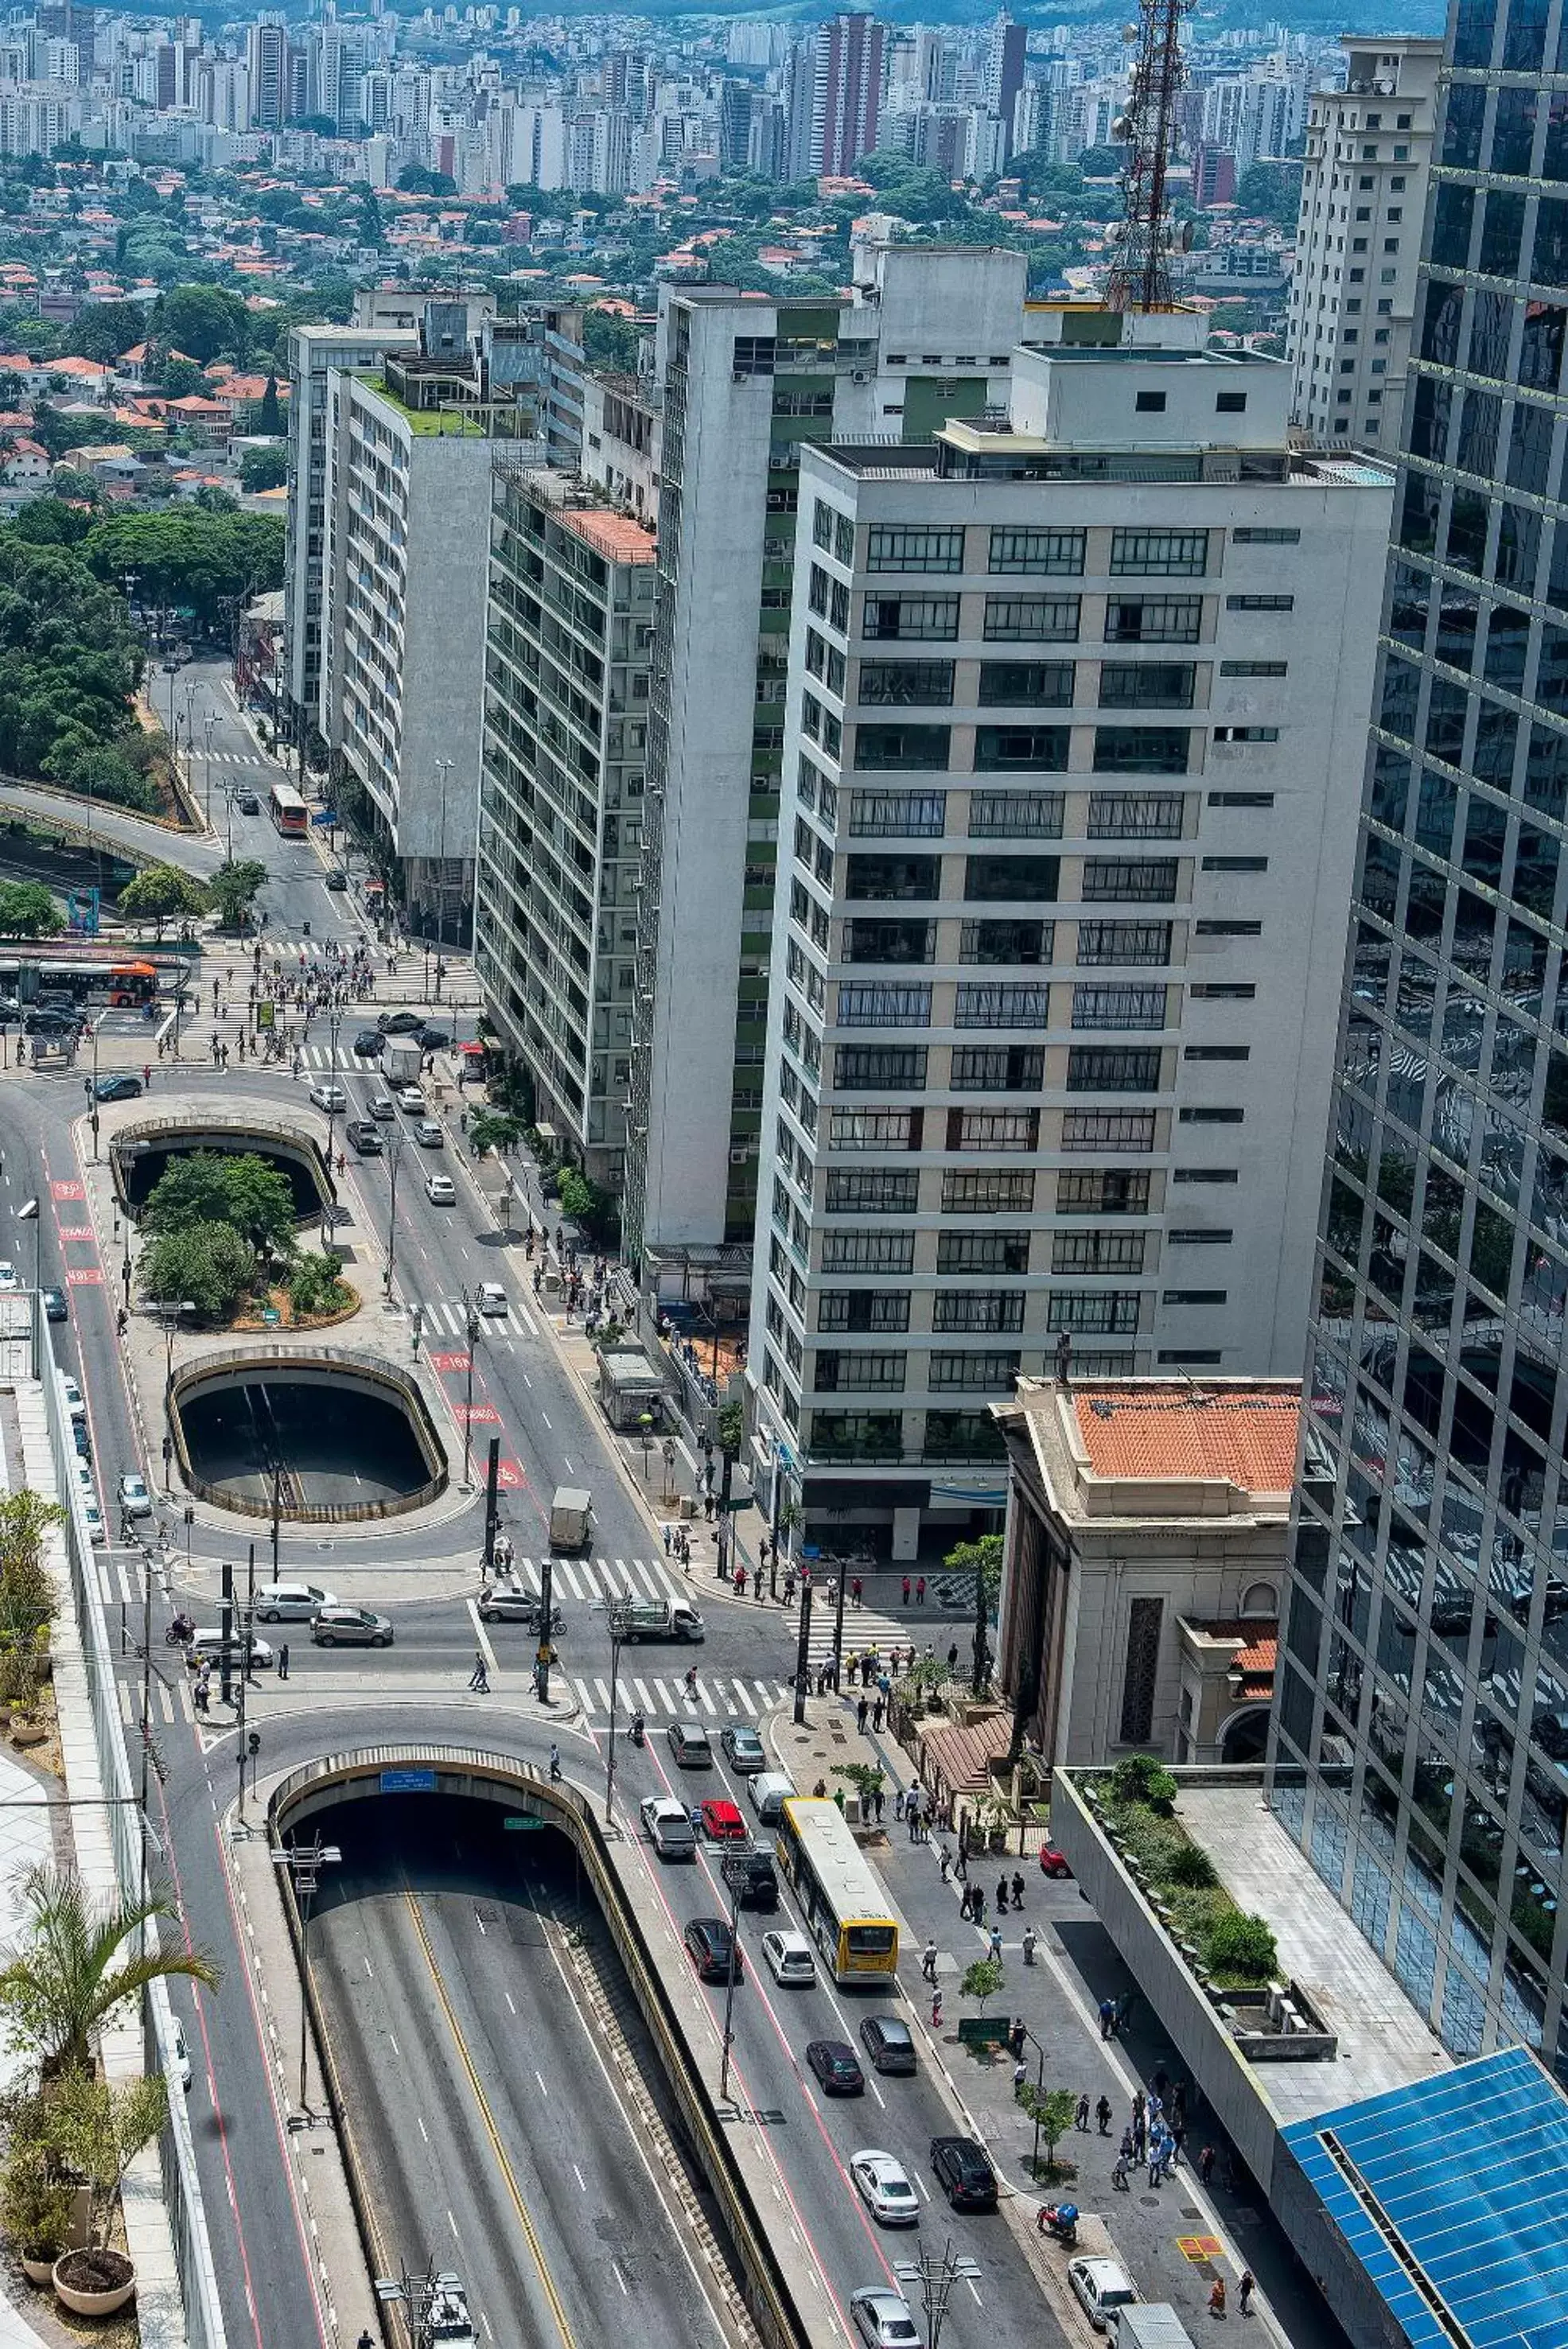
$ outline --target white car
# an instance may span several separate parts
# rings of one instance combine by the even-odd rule
[[[256,1590],[254,1609],[255,1619],[265,1623],[294,1620],[309,1621],[321,1608],[339,1604],[337,1595],[323,1588],[306,1583],[282,1582],[261,1587]]]
[[[15,1264],[8,1259],[0,1259],[0,1293],[16,1292],[20,1286]]]
[[[97,1547],[107,1543],[107,1532],[100,1509],[96,1498],[89,1493],[84,1494],[83,1513],[90,1542]]]
[[[196,1630],[185,1648],[186,1661],[192,1666],[207,1661],[215,1666],[221,1663],[224,1636],[220,1627],[209,1626]],[[250,1670],[271,1668],[275,1661],[274,1651],[269,1642],[252,1632],[246,1641]],[[239,1659],[241,1637],[237,1627],[231,1635],[231,1651],[235,1661]]]
[[[481,1314],[504,1316],[510,1309],[506,1289],[499,1283],[481,1283],[475,1293],[476,1309]]]
[[[309,1099],[314,1105],[327,1112],[342,1112],[348,1109],[348,1098],[343,1087],[331,1083],[318,1083],[309,1087]]]
[[[414,1127],[414,1138],[419,1145],[425,1148],[439,1149],[444,1146],[444,1131],[438,1122],[426,1118],[420,1121]]]
[[[395,1097],[398,1104],[404,1112],[416,1113],[423,1112],[427,1106],[424,1095],[419,1085],[410,1084],[399,1088]]]
[[[388,1121],[394,1118],[396,1105],[390,1096],[385,1093],[376,1093],[366,1103],[368,1116],[378,1121]]]
[[[815,1959],[810,1944],[800,1932],[784,1930],[775,1930],[763,1933],[761,1944],[763,1957],[780,1986],[805,1986],[815,1981]]]
[[[883,2225],[916,2225],[921,2214],[918,2192],[901,2164],[888,2152],[877,2149],[863,2149],[851,2154],[850,2173],[857,2189],[877,2220]]]
[[[923,2349],[922,2338],[907,2302],[897,2292],[884,2286],[860,2288],[850,2297],[851,2318],[870,2349]]]
[[[1107,2258],[1085,2256],[1068,2261],[1068,2281],[1095,2330],[1103,2332],[1115,2323],[1115,2311],[1137,2302],[1138,2295],[1131,2281],[1117,2261]]]
[[[696,1859],[697,1841],[686,1806],[670,1796],[654,1795],[643,1799],[639,1809],[645,1834],[661,1859]]]
[[[58,1374],[61,1397],[72,1420],[86,1420],[85,1402],[79,1387],[73,1376],[62,1371]]]
[[[192,2067],[183,2024],[180,2018],[175,2017],[173,2023],[173,2043],[171,2073],[184,2091],[190,2091],[192,2080]]]
[[[153,1501],[143,1478],[134,1472],[125,1472],[119,1478],[118,1495],[119,1508],[126,1518],[135,1520],[151,1516],[153,1512]]]
[[[425,1188],[428,1199],[433,1204],[447,1206],[455,1204],[455,1188],[452,1179],[444,1174],[431,1173],[425,1177]]]

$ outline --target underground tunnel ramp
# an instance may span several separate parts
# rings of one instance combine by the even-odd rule
[[[182,1482],[196,1497],[253,1517],[279,1515],[297,1522],[345,1523],[406,1513],[439,1498],[450,1480],[446,1454],[416,1377],[388,1361],[349,1350],[275,1344],[225,1350],[176,1371],[168,1398],[170,1430]]]

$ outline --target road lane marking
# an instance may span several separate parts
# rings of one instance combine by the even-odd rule
[[[518,2012],[510,1994],[504,1992],[504,1996],[511,2013],[515,2016]]]
[[[476,1600],[472,1596],[466,1602],[480,1652],[483,1655],[488,1673],[496,1673],[499,1669],[495,1652],[479,1613]]]
[[[541,2074],[535,2066],[535,2077],[538,2083],[542,2094],[547,2096],[549,2092]]]
[[[575,2162],[571,2165],[580,2189],[586,2193],[587,2189],[587,2184],[579,2167]]]

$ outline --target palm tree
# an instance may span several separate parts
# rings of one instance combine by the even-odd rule
[[[202,1953],[152,1949],[121,1957],[121,1949],[149,1923],[175,1913],[165,1897],[93,1903],[75,1871],[44,1863],[26,1872],[22,1888],[30,1913],[23,1940],[14,1945],[0,1973],[0,2012],[12,2043],[36,2058],[45,2079],[88,2070],[91,2062],[91,2040],[113,2010],[157,1978],[182,1975],[215,1990],[221,1978],[216,1965]]]

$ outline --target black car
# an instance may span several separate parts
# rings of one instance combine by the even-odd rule
[[[852,2047],[842,2041],[815,2040],[805,2047],[806,2063],[826,2095],[857,2095],[865,2093],[865,2075]]]
[[[350,1147],[360,1156],[383,1154],[383,1142],[377,1124],[367,1118],[348,1121],[345,1128],[346,1138]]]
[[[382,1013],[378,1019],[377,1028],[383,1036],[418,1035],[427,1023],[422,1014],[410,1011]]]
[[[952,2209],[962,2210],[992,2210],[997,2207],[998,2192],[996,2175],[982,2147],[971,2138],[952,2136],[934,2137],[930,2145],[930,2163]]]
[[[65,1290],[58,1288],[49,1288],[43,1290],[43,1301],[47,1321],[65,1323],[68,1319],[68,1303]]]
[[[261,810],[259,797],[254,792],[244,792],[239,795],[237,804],[240,812],[248,816],[259,815]]]
[[[349,885],[348,874],[340,868],[333,868],[327,874],[325,885],[329,892],[339,893],[346,892]]]
[[[126,1072],[101,1076],[96,1080],[94,1089],[95,1098],[101,1102],[140,1098],[144,1091],[140,1077]]]
[[[366,1029],[357,1032],[353,1040],[353,1049],[358,1055],[374,1058],[382,1052],[387,1040],[384,1034],[378,1030]]]
[[[721,1871],[726,1885],[736,1893],[739,1906],[771,1913],[779,1907],[780,1894],[773,1859],[765,1850],[730,1851],[722,1857]]]
[[[450,1047],[452,1040],[451,1033],[436,1026],[425,1026],[420,1033],[419,1041],[422,1050],[444,1050]]]
[[[65,1035],[74,1032],[78,1023],[78,1014],[71,1010],[46,1008],[34,1008],[26,1014],[23,1024],[26,1034]]]
[[[726,1920],[715,1918],[697,1918],[685,1928],[684,1942],[701,1981],[726,1983],[732,1978],[737,1983],[744,1979],[744,1957]]]

